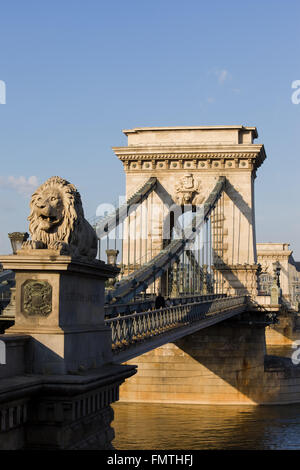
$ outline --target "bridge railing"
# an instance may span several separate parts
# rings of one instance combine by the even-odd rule
[[[119,315],[126,315],[148,311],[154,309],[155,305],[155,296],[152,295],[144,299],[137,299],[131,302],[126,303],[114,304],[110,305],[110,304],[105,305],[105,317],[110,318],[115,317]],[[179,304],[185,304],[190,303],[201,302],[218,299],[226,297],[226,294],[196,294],[192,295],[181,295],[180,297],[176,297],[168,298],[169,307],[175,306]]]
[[[106,319],[105,324],[111,327],[112,333],[112,350],[119,351],[136,343],[164,333],[171,329],[177,328],[217,315],[246,304],[246,296],[236,296],[234,297],[223,298],[195,303],[190,303],[144,312],[136,313],[129,315]]]

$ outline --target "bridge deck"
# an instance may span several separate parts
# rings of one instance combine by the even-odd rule
[[[247,310],[247,296],[235,296],[230,297],[195,303],[174,306],[162,309],[143,312],[107,319],[105,323],[112,328],[112,345],[114,353],[114,358],[113,362],[123,362],[170,342],[177,340],[182,337],[188,335],[239,314]]]

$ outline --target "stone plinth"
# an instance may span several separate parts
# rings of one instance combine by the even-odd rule
[[[79,449],[96,450],[112,449],[112,441],[114,437],[114,431],[111,425],[113,418],[113,411],[110,405],[119,399],[119,388],[125,379],[135,373],[135,367],[131,367],[111,364],[98,369],[88,371],[75,375],[35,375],[29,374],[19,353],[26,342],[30,342],[30,337],[11,337],[10,341],[5,335],[0,337],[2,341],[6,341],[8,348],[7,378],[2,377],[0,391],[0,450],[75,450]],[[13,371],[9,371],[8,366],[15,362],[15,367]]]
[[[16,274],[16,310],[15,325],[8,330],[6,334],[26,334],[32,336],[31,349],[31,354],[32,373],[63,374],[99,367],[109,362],[111,357],[111,333],[109,328],[104,325],[104,281],[116,274],[118,270],[98,260],[91,262],[73,259],[69,256],[60,256],[56,250],[20,250],[17,255],[3,256],[1,259],[4,269],[13,269]]]

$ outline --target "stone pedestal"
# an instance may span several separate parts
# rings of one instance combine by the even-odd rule
[[[0,378],[6,382],[0,382],[0,450],[34,449],[49,450],[78,449],[111,449],[114,432],[111,426],[113,411],[110,404],[118,400],[119,387],[125,379],[136,372],[135,366],[124,366],[112,363],[112,352],[111,329],[104,324],[104,281],[118,273],[118,269],[96,260],[90,262],[61,255],[55,250],[38,249],[34,250],[21,250],[15,255],[1,257],[4,269],[14,270],[16,277],[16,307],[15,324],[0,338],[7,346],[7,364],[2,366]]]
[[[31,373],[66,374],[98,367],[111,361],[111,334],[110,329],[104,325],[104,281],[119,271],[99,260],[88,262],[73,259],[69,256],[60,256],[56,250],[20,250],[17,255],[4,256],[0,259],[5,269],[13,269],[16,274],[16,308],[15,325],[8,330],[6,334],[28,334],[32,337],[30,357]]]
[[[271,305],[278,305],[279,303],[280,292],[280,288],[277,285],[273,285],[271,288],[271,297],[270,302],[271,300]]]

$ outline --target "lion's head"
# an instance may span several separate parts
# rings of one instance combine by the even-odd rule
[[[75,224],[84,218],[83,210],[80,195],[75,186],[60,177],[55,176],[50,178],[37,189],[31,198],[30,207],[31,211],[28,219],[30,222],[29,229],[32,239],[37,239],[48,245],[57,240],[69,242],[68,235],[74,231]]]
[[[64,179],[56,176],[50,178],[37,189],[31,198],[30,205],[31,212],[28,218],[30,222],[29,227],[29,231],[31,235],[31,240],[23,243],[23,249],[37,249],[44,248],[60,250],[60,253],[69,254],[75,257],[86,257],[90,259],[95,259],[97,252],[97,237],[95,231],[85,219],[80,195],[75,186]]]

